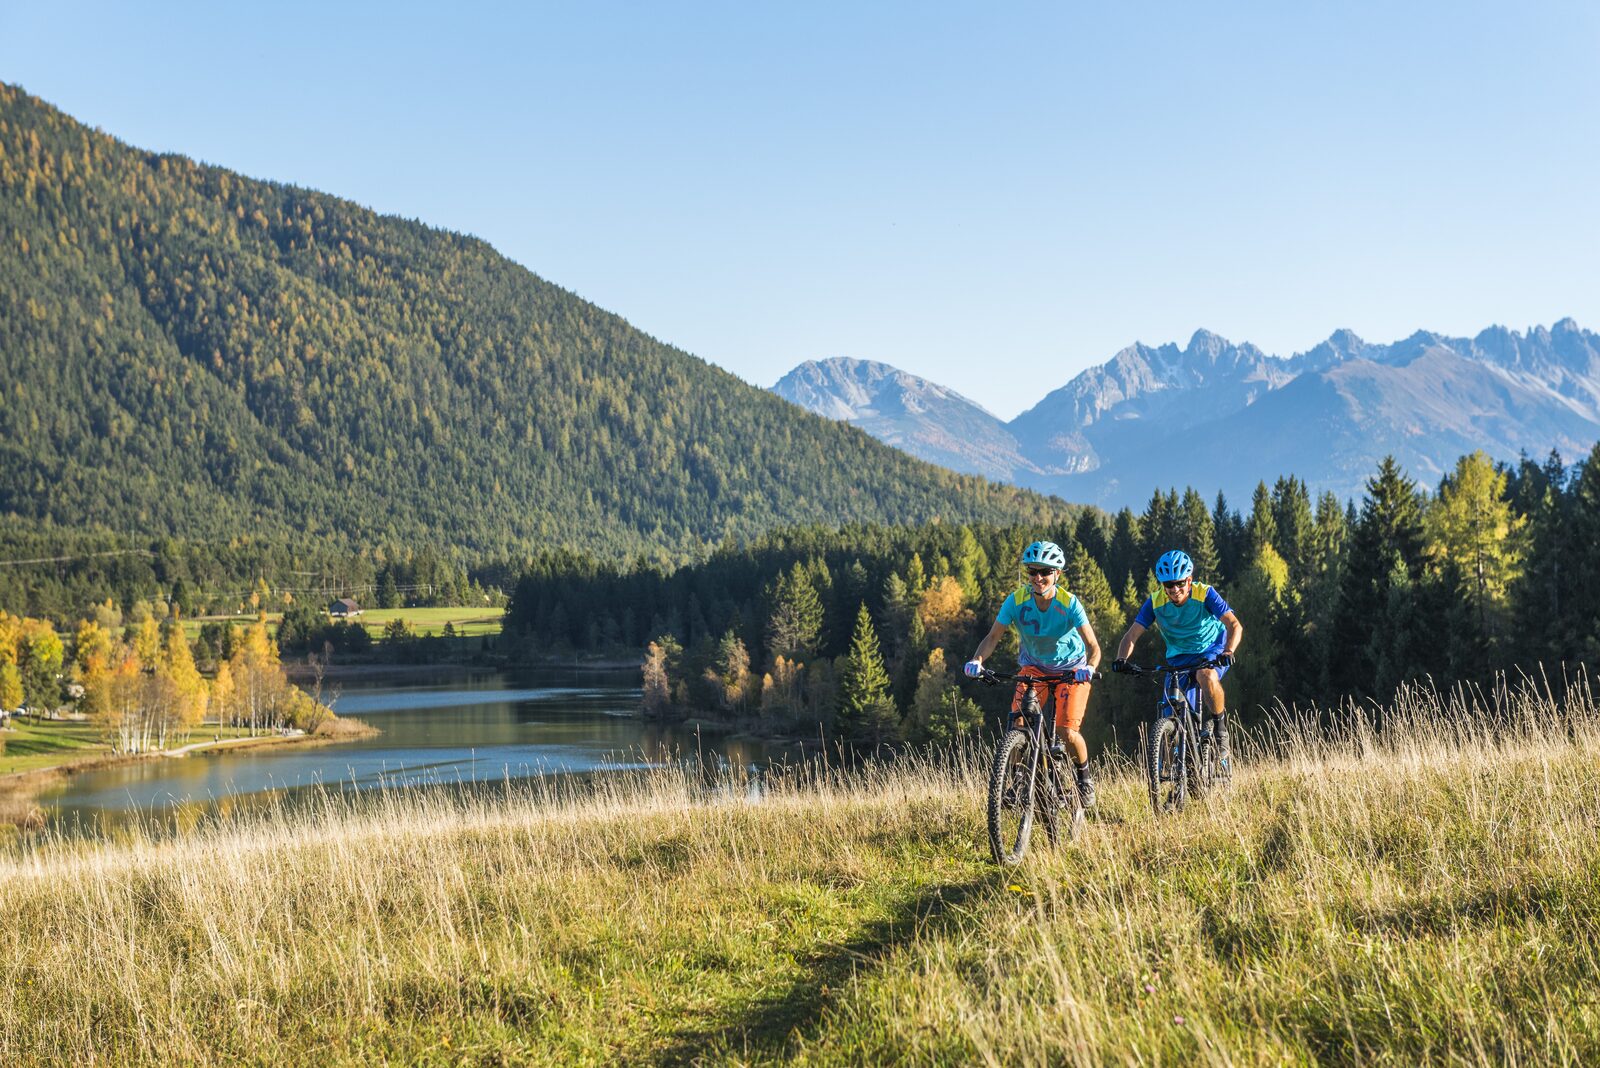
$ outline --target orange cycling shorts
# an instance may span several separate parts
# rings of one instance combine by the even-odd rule
[[[1091,688],[1089,683],[1069,683],[1063,682],[1054,684],[1055,696],[1055,723],[1057,731],[1077,731],[1082,725]],[[1064,669],[1045,669],[1029,666],[1019,668],[1018,674],[1025,677],[1061,675]],[[1031,684],[1042,709],[1047,704],[1052,684],[1043,682]],[[1021,710],[1025,694],[1030,684],[1018,682],[1011,707],[1013,713]]]

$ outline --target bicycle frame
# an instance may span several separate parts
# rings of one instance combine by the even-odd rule
[[[1217,664],[1214,660],[1181,667],[1163,665],[1153,671],[1128,665],[1128,673],[1138,677],[1160,673],[1162,694],[1148,744],[1142,756],[1152,805],[1158,813],[1166,809],[1181,809],[1190,794],[1201,797],[1211,785],[1210,748],[1202,743],[1201,713],[1204,707],[1204,695],[1195,676],[1198,671]],[[1160,798],[1161,783],[1171,782],[1171,790],[1164,803]],[[1170,742],[1170,766],[1161,760]]]
[[[1058,763],[1049,755],[1049,744],[1055,737],[1054,715],[1047,721],[1043,707],[1031,683],[1054,684],[1071,681],[1067,676],[1039,676],[1035,677],[1009,676],[986,672],[996,683],[1010,681],[1030,683],[1024,696],[1021,709],[1015,712],[1007,710],[1005,714],[1007,730],[1021,730],[1029,734],[1032,740],[1033,760],[1029,770],[1028,787],[1030,797],[1039,797],[1038,786],[1041,781],[1041,764],[1044,774],[1049,776],[1058,796],[1063,796]],[[1020,726],[1014,722],[1018,717],[1024,721]]]
[[[989,787],[989,828],[991,851],[998,864],[1018,864],[1025,855],[1035,814],[1042,818],[1052,844],[1060,834],[1061,805],[1071,804],[1071,819],[1067,834],[1075,838],[1083,823],[1082,805],[1075,783],[1064,783],[1061,768],[1064,762],[1051,758],[1048,742],[1054,737],[1054,716],[1050,717],[1047,731],[1045,711],[1033,684],[1052,685],[1075,682],[1071,675],[1020,676],[985,671],[978,677],[989,686],[1004,682],[1027,683],[1019,709],[1005,712],[1006,729],[1001,732]],[[1008,829],[1004,820],[1008,804],[1019,813],[1017,826]],[[1024,744],[1027,748],[1026,764],[1008,762],[1011,754]]]
[[[1198,715],[1203,706],[1203,695],[1194,675],[1204,664],[1182,668],[1162,667],[1163,683],[1162,710],[1157,715]]]

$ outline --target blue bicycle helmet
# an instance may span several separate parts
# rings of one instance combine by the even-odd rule
[[[1161,556],[1155,566],[1155,574],[1158,581],[1164,583],[1180,581],[1191,577],[1194,569],[1192,559],[1182,550],[1170,550]]]
[[[1047,567],[1063,571],[1066,561],[1063,551],[1057,544],[1047,541],[1036,541],[1027,546],[1022,554],[1021,561],[1024,567]]]

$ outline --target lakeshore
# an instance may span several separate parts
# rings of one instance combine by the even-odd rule
[[[0,826],[27,827],[39,825],[43,815],[35,800],[40,793],[75,775],[166,760],[213,756],[224,751],[332,744],[377,735],[379,729],[357,720],[330,718],[315,731],[274,732],[269,734],[243,734],[240,728],[222,728],[217,724],[203,725],[195,734],[211,733],[214,737],[170,748],[134,753],[116,753],[106,742],[87,742],[83,737],[93,727],[83,718],[44,719],[5,731],[0,737],[12,736],[26,734],[43,743],[37,751],[17,759],[0,755]],[[77,734],[57,739],[58,745],[52,747],[47,736],[51,729]],[[220,736],[225,729],[230,736]]]
[[[95,835],[133,826],[177,825],[203,813],[225,818],[229,813],[281,806],[293,809],[316,804],[324,793],[392,793],[479,784],[502,788],[509,782],[553,778],[591,780],[640,769],[709,762],[713,767],[760,767],[792,759],[795,749],[706,723],[657,722],[640,716],[638,679],[633,672],[566,667],[506,671],[467,665],[434,665],[427,671],[382,671],[373,666],[324,687],[324,697],[342,723],[355,721],[381,728],[381,733],[320,746],[297,738],[288,744],[206,748],[202,760],[153,760],[85,767],[69,775],[51,777],[34,791],[48,834]],[[212,741],[211,735],[193,734],[190,742]],[[96,753],[80,750],[69,758],[93,757]]]

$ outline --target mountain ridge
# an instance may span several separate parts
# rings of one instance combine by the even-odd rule
[[[1039,521],[1068,509],[1028,491],[942,470],[887,447],[858,430],[814,417],[666,343],[501,256],[485,241],[376,212],[336,197],[126,145],[4,82],[0,86],[0,440],[0,515],[35,524],[227,542],[245,532],[285,540],[406,552],[421,542],[482,558],[570,549],[668,564],[779,526],[852,522]]]
[[[1480,448],[1505,461],[1522,451],[1542,455],[1553,448],[1577,455],[1600,437],[1600,338],[1568,317],[1521,332],[1495,324],[1467,339],[1421,330],[1390,344],[1371,343],[1344,327],[1309,349],[1284,357],[1198,329],[1185,345],[1133,343],[1070,379],[1011,420],[983,423],[982,462],[986,476],[1107,506],[1138,503],[1156,486],[1187,484],[1246,495],[1257,481],[1291,473],[1343,497],[1356,497],[1380,457],[1392,452],[1424,481],[1440,476],[1460,453]],[[965,400],[957,393],[885,365],[877,365],[879,381],[908,381],[921,393],[942,389],[952,409]],[[823,360],[812,375],[833,375],[835,392],[848,391],[849,367]],[[893,439],[914,451],[920,434],[914,420],[901,419]],[[939,461],[966,471],[959,442],[944,441]],[[880,425],[859,414],[846,417],[888,441]],[[804,404],[785,375],[773,391]],[[969,419],[983,409],[967,400]],[[1302,431],[1321,426],[1319,437]]]

